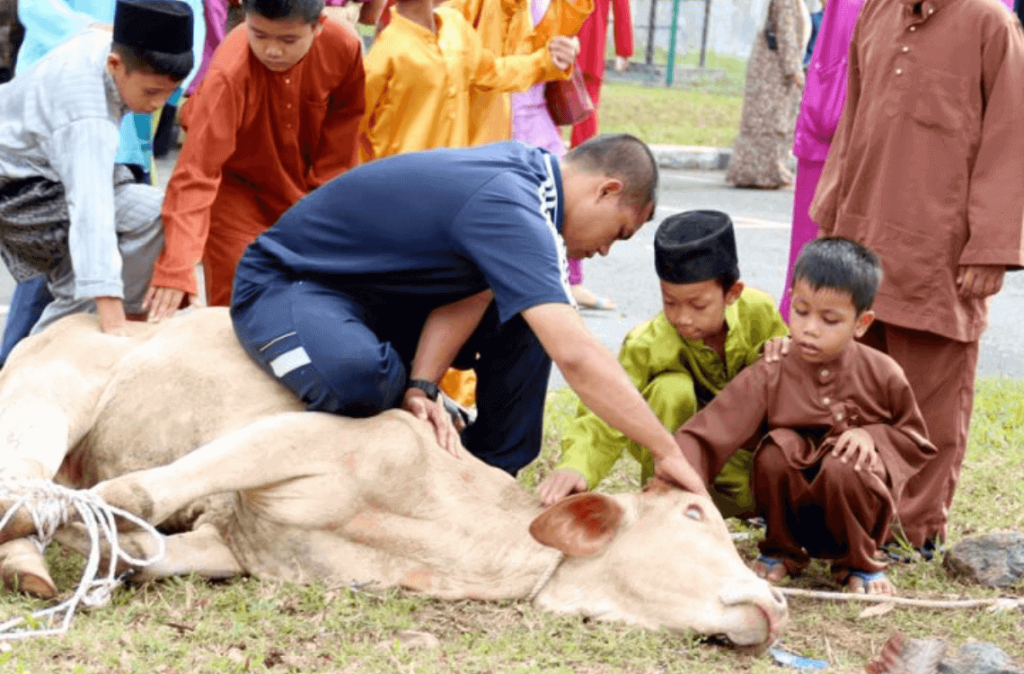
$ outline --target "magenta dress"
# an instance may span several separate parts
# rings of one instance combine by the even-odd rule
[[[794,200],[789,261],[780,310],[784,319],[788,321],[793,270],[796,260],[805,244],[818,236],[818,225],[810,218],[809,209],[846,99],[849,46],[863,0],[831,0],[826,4],[820,29],[809,66],[796,128],[793,152],[798,161]]]
[[[534,86],[525,92],[512,94],[511,99],[512,125],[512,139],[547,150],[561,159],[566,152],[566,147],[559,129],[554,123],[548,110],[544,94],[546,84],[542,83]],[[579,285],[583,282],[582,260],[569,257],[568,262],[568,280],[571,285]],[[548,7],[548,0],[531,0],[531,13],[534,26],[540,21]]]

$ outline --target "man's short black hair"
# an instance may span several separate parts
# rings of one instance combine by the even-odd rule
[[[121,58],[128,73],[142,71],[164,76],[176,81],[182,81],[187,77],[194,65],[194,59],[191,51],[173,54],[142,49],[114,42],[111,47],[111,51],[118,54]]]
[[[858,315],[872,306],[882,278],[881,264],[877,255],[863,245],[842,237],[826,237],[813,240],[806,245],[797,260],[794,268],[793,282],[802,280],[815,289],[831,289],[849,293]]]
[[[296,19],[312,24],[316,24],[324,8],[324,0],[242,0],[242,7],[246,13],[254,12],[270,20],[291,20]]]
[[[659,178],[657,162],[647,145],[633,135],[621,134],[603,134],[590,139],[572,150],[565,157],[566,161],[580,167],[588,173],[599,173],[622,180],[624,184],[623,196],[629,204],[639,209],[656,203]]]

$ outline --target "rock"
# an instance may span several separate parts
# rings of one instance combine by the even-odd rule
[[[993,644],[985,642],[972,642],[964,645],[959,649],[955,658],[948,658],[942,661],[938,668],[939,674],[1024,674],[1024,669],[1012,662],[1006,653]]]
[[[965,539],[961,541],[947,551],[943,564],[950,574],[963,577],[980,584],[993,587],[1007,587],[1019,581],[1024,575],[1024,534],[1017,532],[998,532],[982,536]]]

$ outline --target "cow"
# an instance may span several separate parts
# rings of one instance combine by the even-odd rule
[[[439,448],[432,427],[399,409],[361,420],[303,410],[294,395],[256,366],[238,344],[225,309],[201,309],[157,324],[131,323],[128,337],[101,334],[95,317],[70,316],[18,346],[0,375],[0,476],[52,479],[75,488],[89,488],[113,505],[160,524],[203,510],[186,531],[163,534],[167,552],[158,563],[139,569],[137,578],[149,579],[193,572],[214,579],[246,573],[265,578],[386,588],[400,586],[441,598],[530,599],[543,610],[724,637],[739,648],[761,650],[777,638],[788,617],[784,598],[743,564],[720,515],[709,499],[673,488],[617,495],[590,493],[576,496],[545,509],[510,476],[464,452],[457,458]],[[26,538],[34,525],[22,509],[0,534],[0,564],[5,578],[42,597],[56,592],[40,554]],[[154,553],[158,544],[147,533],[126,530],[118,543],[137,558]],[[56,540],[86,552],[89,542],[79,525],[61,529]]]

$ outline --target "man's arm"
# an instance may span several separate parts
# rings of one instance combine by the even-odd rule
[[[707,495],[705,484],[684,458],[671,434],[666,430],[642,397],[610,351],[588,330],[579,314],[568,304],[549,303],[537,305],[523,311],[522,315],[582,402],[602,419],[653,454],[658,476],[669,480],[692,492]]]
[[[428,317],[423,328],[408,379],[424,380],[436,384],[479,324],[494,295],[490,289],[456,302],[436,308]],[[451,420],[440,402],[431,403],[423,392],[415,388],[408,388],[403,399],[403,408],[434,427],[438,442],[444,449],[455,456],[459,455],[461,442]]]

